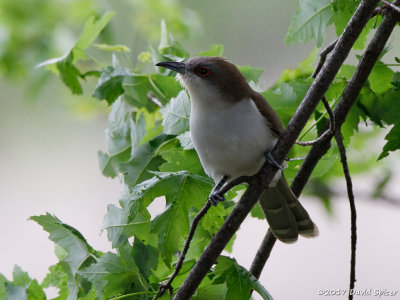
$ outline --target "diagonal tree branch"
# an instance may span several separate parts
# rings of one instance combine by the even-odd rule
[[[281,138],[272,152],[272,154],[278,163],[282,163],[320,100],[327,90],[344,61],[348,55],[354,43],[371,16],[379,0],[364,0],[360,4],[341,37],[339,39],[331,55],[311,86],[305,97],[283,133]],[[174,298],[176,300],[185,300],[191,297],[216,260],[240,225],[257,201],[264,189],[268,187],[277,169],[266,163],[260,172],[251,180],[250,185],[232,212],[221,227],[201,256],[179,289]]]
[[[390,7],[398,13],[400,13],[400,8],[393,3],[390,2],[385,0],[382,0],[383,4],[384,3]]]
[[[391,13],[386,11],[385,16],[373,39],[372,39],[357,68],[357,71],[349,82],[345,90],[341,99],[334,110],[334,114],[337,128],[340,128],[344,121],[352,106],[355,102],[360,91],[365,82],[391,34],[396,24],[397,17],[395,13]],[[331,138],[319,142],[312,147],[294,180],[291,187],[295,195],[299,196],[310,177],[313,170],[318,162],[329,149],[331,144]],[[269,245],[274,243],[276,239],[269,231],[265,237],[257,253],[263,253],[263,256],[256,256],[257,262],[253,261],[252,265],[257,264],[264,266],[273,248],[264,246]],[[395,5],[400,4],[400,1],[396,0]],[[258,278],[253,272],[252,274]]]

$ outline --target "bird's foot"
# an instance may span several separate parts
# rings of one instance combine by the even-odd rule
[[[284,168],[284,167],[278,164],[273,157],[271,153],[271,151],[267,151],[269,152],[265,152],[265,156],[266,158],[268,163],[277,168],[281,170],[285,169]]]
[[[224,196],[219,194],[220,189],[221,189],[228,179],[229,177],[225,175],[212,190],[208,198],[208,202],[212,205],[215,206],[220,202],[226,201]]]
[[[219,202],[222,202],[226,200],[224,196],[219,194],[218,191],[214,191],[214,189],[209,196],[208,198],[208,202],[212,205],[216,207]]]

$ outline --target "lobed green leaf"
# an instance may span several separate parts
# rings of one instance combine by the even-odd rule
[[[313,39],[318,47],[321,47],[323,42],[323,33],[332,21],[333,13],[333,2],[330,0],[299,0],[300,7],[292,17],[292,19],[285,42],[287,45],[299,42],[305,43]]]

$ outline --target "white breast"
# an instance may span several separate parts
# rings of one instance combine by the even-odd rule
[[[251,99],[245,99],[234,104],[222,101],[219,99],[213,99],[215,96],[200,99],[191,93],[192,104],[190,122],[190,129],[192,141],[199,156],[202,164],[207,174],[213,178],[217,183],[224,175],[228,175],[232,179],[245,175],[253,175],[260,169],[265,160],[264,152],[272,149],[276,140],[268,126],[266,120],[260,113],[254,103]]]

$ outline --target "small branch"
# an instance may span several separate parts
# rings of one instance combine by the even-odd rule
[[[324,131],[323,134],[316,139],[312,141],[303,142],[301,141],[296,141],[296,145],[297,144],[301,146],[310,146],[320,142],[325,139],[331,137],[332,137],[333,134],[335,129],[335,122],[333,114],[329,104],[325,96],[323,96],[322,101],[330,117],[330,125],[328,129],[329,130]],[[317,75],[318,75],[326,60],[327,55],[333,50],[337,43],[339,39],[340,38],[338,38],[333,41],[325,48],[321,51],[319,61],[311,77],[315,79]]]
[[[311,76],[312,78],[316,78],[317,75],[320,71],[326,60],[328,54],[333,50],[336,45],[338,41],[338,38],[333,41],[320,52],[320,58],[316,68]]]
[[[189,248],[192,239],[196,230],[197,226],[199,222],[211,207],[211,205],[208,200],[201,210],[196,214],[190,227],[189,233],[187,239],[186,239],[184,247],[180,255],[178,260],[174,271],[170,277],[166,284],[161,285],[157,294],[153,298],[154,300],[159,298],[160,297],[164,294],[166,290],[172,290],[172,286],[171,285],[173,281],[178,274],[182,267],[184,260]]]
[[[352,182],[347,162],[346,150],[344,146],[340,130],[336,130],[335,134],[335,138],[338,146],[344,173],[346,181],[348,197],[350,206],[351,218],[351,250],[350,273],[350,289],[349,291],[354,289],[356,279],[355,275],[356,255],[357,233],[357,227],[356,222],[357,216],[354,196]],[[353,294],[349,292],[348,300],[353,300]]]
[[[301,141],[296,141],[296,145],[297,144],[301,146],[310,146],[319,143],[323,140],[328,139],[326,138],[331,138],[334,132],[335,128],[335,121],[333,113],[331,108],[325,96],[321,99],[330,117],[329,128],[322,133],[317,139],[310,141],[303,142]]]
[[[400,7],[399,7],[388,1],[384,0],[381,1],[398,13],[400,13]]]
[[[273,234],[271,229],[269,228],[266,235],[263,240],[260,246],[252,263],[249,271],[255,278],[259,279],[259,278],[264,267],[266,262],[268,259],[276,241],[276,237]]]

